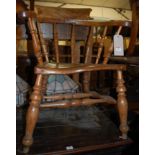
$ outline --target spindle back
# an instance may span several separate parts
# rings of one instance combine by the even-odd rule
[[[97,64],[100,63],[107,64],[110,56],[112,55],[114,46],[113,41],[113,34],[121,34],[122,30],[124,30],[124,27],[130,27],[132,22],[126,21],[103,21],[103,22],[91,20],[56,20],[44,18],[37,16],[34,12],[30,12],[25,12],[25,16],[28,16],[28,24],[30,32],[32,36],[33,43],[35,56],[36,56],[39,64],[46,62],[50,62],[50,58],[57,63],[61,63],[61,57],[66,56],[70,57],[70,63],[76,63],[74,64],[85,63],[93,63]],[[66,55],[61,51],[60,42],[66,40],[66,45],[70,47],[70,53]],[[105,39],[112,38],[107,48],[105,48]],[[94,49],[94,43],[98,44]]]

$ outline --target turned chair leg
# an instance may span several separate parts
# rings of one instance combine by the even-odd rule
[[[33,88],[33,91],[30,98],[31,100],[27,113],[26,120],[26,128],[25,135],[22,142],[23,142],[24,148],[23,147],[23,152],[26,153],[29,151],[29,147],[32,145],[33,141],[33,132],[36,125],[37,119],[38,121],[39,113],[39,109],[42,93],[41,94],[42,79],[42,75],[37,75],[37,78],[35,84]]]
[[[118,94],[117,97],[117,103],[118,109],[120,120],[120,130],[122,134],[121,138],[123,139],[127,139],[128,128],[129,130],[127,123],[128,107],[128,103],[127,101],[125,91],[126,93],[126,88],[124,84],[123,75],[121,70],[118,70],[117,73],[117,86],[116,90]]]

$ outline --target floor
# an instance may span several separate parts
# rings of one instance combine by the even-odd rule
[[[123,140],[119,139],[118,122],[118,118],[117,113],[114,108],[108,107],[94,106],[92,107],[72,108],[64,110],[63,109],[43,110],[40,115],[39,121],[35,130],[34,139],[34,143],[30,150],[29,155],[47,155],[51,154],[58,155],[71,154],[94,155],[127,155],[131,154],[138,155],[138,125],[137,127],[138,119],[138,114],[131,112],[129,114],[129,120],[128,122],[130,126],[129,137],[131,137],[127,140]],[[17,155],[23,154],[22,152],[21,139],[24,133],[24,123],[23,119],[25,114],[25,109],[18,108],[17,111]]]

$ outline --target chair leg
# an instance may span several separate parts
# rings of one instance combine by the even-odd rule
[[[32,145],[33,141],[33,137],[32,137],[35,126],[39,116],[39,108],[42,94],[41,96],[42,77],[42,75],[37,75],[37,78],[35,84],[33,88],[33,91],[30,98],[31,100],[27,113],[26,120],[26,128],[25,135],[22,142],[23,142],[24,148],[23,147],[23,152],[26,153],[29,151],[29,147]]]
[[[120,130],[122,134],[121,138],[123,139],[127,139],[128,128],[129,130],[127,123],[128,107],[128,103],[126,97],[126,93],[125,95],[126,88],[124,84],[123,75],[121,70],[118,70],[117,73],[117,86],[116,90],[118,94],[117,97],[117,103],[118,109],[120,120]]]

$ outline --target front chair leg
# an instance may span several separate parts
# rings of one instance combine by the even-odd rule
[[[123,139],[127,139],[128,128],[129,130],[127,123],[128,107],[128,103],[127,101],[125,92],[126,90],[124,83],[122,71],[120,70],[118,70],[117,73],[117,86],[116,90],[118,94],[117,97],[117,103],[118,109],[120,120],[120,130],[122,134],[121,138]]]
[[[37,75],[37,78],[35,84],[33,88],[33,91],[30,98],[31,100],[27,113],[26,120],[26,128],[25,135],[22,142],[23,142],[24,148],[23,147],[23,152],[26,153],[29,151],[29,147],[31,146],[33,142],[33,138],[32,137],[35,126],[39,116],[39,108],[41,100],[41,96],[42,96],[41,92],[42,80],[42,75]]]

